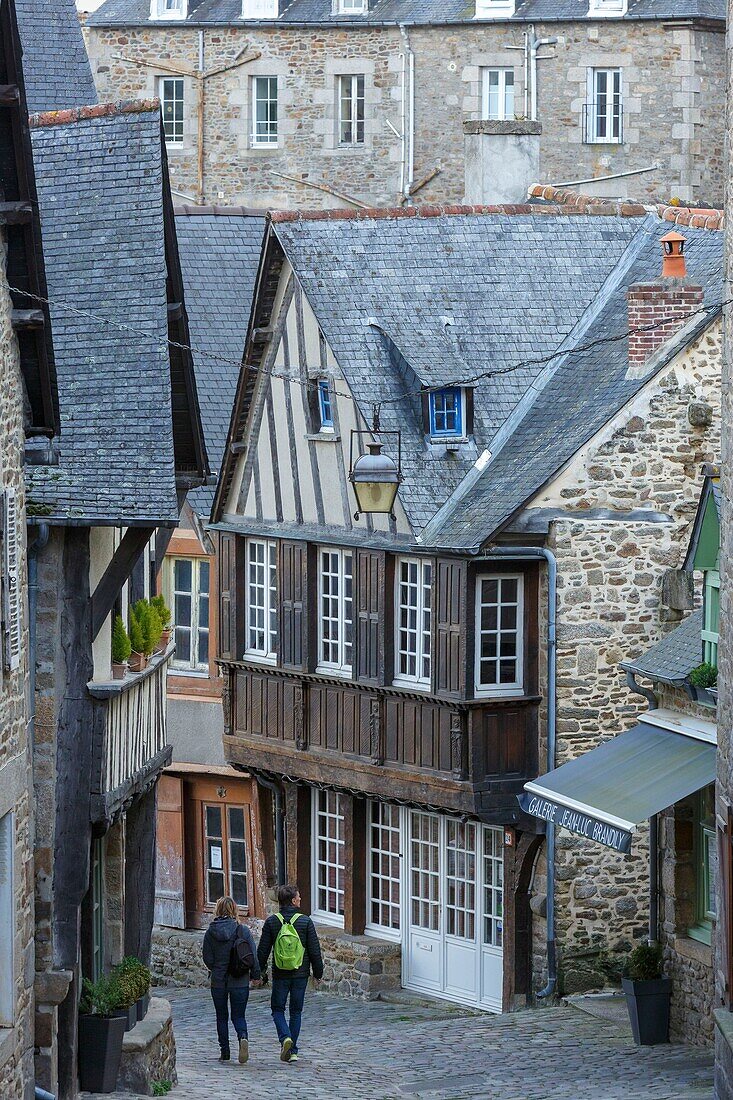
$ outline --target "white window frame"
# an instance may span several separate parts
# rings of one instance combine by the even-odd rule
[[[318,546],[318,663],[315,671],[330,674],[335,674],[350,678],[353,670],[354,642],[354,551],[347,549],[341,549],[325,546]],[[334,645],[334,639],[324,637],[324,619],[323,606],[324,598],[335,599],[331,593],[326,596],[324,592],[323,554],[335,555],[337,559],[337,573],[329,572],[329,576],[336,577],[338,582],[336,597],[337,608],[336,617],[328,615],[329,621],[337,624],[337,636],[335,640],[338,656],[336,661],[324,659],[323,652],[324,644]],[[346,559],[350,559],[351,569],[351,598],[346,595]],[[351,642],[346,641],[347,625],[351,628]],[[351,603],[351,617],[347,618],[347,603]],[[350,659],[347,659],[347,650],[350,650]]]
[[[366,146],[366,75],[363,73],[339,74],[336,79],[337,111],[337,145],[344,148],[361,147]],[[344,91],[347,81],[351,87],[349,91],[351,115],[349,119],[344,118],[343,109]],[[342,136],[344,124],[351,126],[351,140],[345,140]],[[362,120],[358,120],[358,104],[361,97],[363,116]],[[359,121],[362,127],[362,140],[358,141],[358,131]],[[362,96],[358,94],[359,80],[362,80]]]
[[[513,67],[488,66],[482,68],[482,83],[481,87],[482,95],[482,111],[481,118],[485,120],[513,121],[515,117],[515,97],[516,87],[515,72]],[[498,74],[498,96],[499,110],[495,115],[490,114],[489,105],[489,95],[490,77],[493,73]],[[510,73],[511,77],[512,101],[512,113],[507,113],[506,93],[507,85],[507,77]]]
[[[505,19],[514,17],[516,7],[515,0],[476,0],[476,5],[475,18],[478,20],[489,19]]]
[[[16,970],[15,947],[16,911],[14,894],[15,890],[15,869],[14,864],[15,840],[14,836],[15,830],[14,812],[10,811],[0,818],[0,1028],[12,1028],[15,1023],[16,1004],[15,987]]]
[[[272,149],[277,147],[279,143],[279,124],[280,120],[279,113],[279,78],[275,75],[259,74],[251,77],[251,147],[256,148],[267,148]],[[264,138],[257,135],[257,107],[260,100],[258,93],[260,83],[265,81],[275,81],[275,96],[274,101],[269,94],[266,101],[269,105],[274,102],[276,117],[274,124],[274,135],[269,135]],[[265,125],[272,126],[269,120]]]
[[[628,6],[627,0],[589,0],[588,18],[619,18],[626,15]]]
[[[2,588],[3,648],[4,668],[10,671],[18,669],[21,664],[23,653],[23,590],[21,584],[21,547],[20,518],[17,494],[15,488],[7,488],[2,495],[2,557],[3,565]]]
[[[323,923],[343,928],[344,924],[344,914],[321,908],[319,904],[321,891],[335,893],[337,909],[339,895],[343,907],[345,896],[345,880],[346,874],[345,859],[344,818],[342,796],[337,792],[313,787],[311,798],[311,848],[312,916]],[[320,832],[321,820],[324,816],[329,823],[335,821],[338,836],[338,820],[342,822],[342,837],[340,841]],[[335,842],[337,851],[337,861],[333,864],[328,858],[328,852],[325,860],[321,860],[319,849],[322,838],[327,844]],[[336,885],[332,888],[327,880],[330,867],[336,868]],[[321,869],[325,869],[325,884],[321,885]],[[323,795],[326,807],[325,811],[320,810]],[[340,854],[343,862],[338,862],[338,854]]]
[[[248,538],[245,545],[245,636],[247,644],[244,657],[249,660],[257,660],[263,663],[275,664],[277,659],[278,605],[278,587],[277,544],[275,540]],[[259,631],[259,627],[252,628],[250,624],[251,598],[252,587],[250,577],[251,553],[256,548],[263,551],[262,560],[254,563],[265,572],[261,583],[258,581],[255,587],[262,592],[262,601],[257,603],[256,609],[264,613],[264,637],[265,643],[263,647],[250,644],[250,629]]]
[[[335,14],[348,14],[352,15],[361,14],[365,14],[367,10],[367,0],[336,0],[335,9]]]
[[[190,657],[188,661],[182,659],[177,651],[171,662],[171,672],[189,675],[208,676],[210,667],[211,653],[211,613],[212,601],[211,596],[212,562],[208,557],[198,557],[182,554],[172,554],[168,559],[168,600],[172,615],[172,624],[174,631],[178,629],[188,630],[190,635]],[[200,575],[202,562],[208,566],[209,576],[209,586],[206,593],[209,611],[209,625],[205,627],[200,626],[200,601],[202,594]],[[189,627],[181,627],[175,620],[175,600],[177,594],[191,597],[191,622]],[[191,593],[176,588],[176,561],[191,562]],[[208,639],[206,664],[198,660],[199,640],[202,631],[206,632]]]
[[[405,865],[404,854],[407,850],[406,841],[406,808],[378,800],[369,800],[367,806],[367,831],[366,858],[367,906],[365,926],[365,933],[401,943],[403,931],[403,910],[405,885],[404,881]],[[379,874],[374,875],[372,856],[376,853],[380,857],[384,854],[390,859],[394,859],[394,853],[373,846],[374,830],[380,831],[385,829],[398,834],[398,874],[396,878],[382,873],[381,858]],[[397,903],[387,902],[374,896],[373,887],[375,877],[382,882],[398,882],[399,894]],[[396,907],[399,923],[397,928],[372,920],[372,907],[374,903],[380,906]],[[386,826],[381,822],[375,825],[372,815],[375,807],[379,807],[381,816],[384,809],[389,809],[390,813],[397,816],[397,826]]]
[[[278,0],[243,0],[242,5],[241,19],[246,20],[277,19],[279,14],[278,5]]]
[[[418,557],[398,557],[396,561],[394,597],[395,601],[395,634],[394,649],[395,671],[392,683],[398,686],[403,685],[429,690],[432,682],[432,640],[433,608],[432,587],[434,572],[432,560]],[[416,623],[414,631],[402,625],[402,612],[413,610],[413,604],[402,603],[405,585],[410,590],[416,589],[415,596]],[[415,675],[399,670],[403,655],[408,659],[414,657],[416,671]],[[403,633],[416,635],[414,652],[403,646]],[[416,567],[417,581],[403,580],[403,567]],[[426,659],[429,671],[427,677],[421,673]],[[430,570],[430,583],[425,583],[425,571]],[[426,589],[428,590],[430,603],[426,608]],[[425,619],[426,613],[428,617],[428,627],[426,632]]]
[[[592,109],[592,117],[585,119],[586,132],[584,136],[586,144],[609,144],[618,145],[623,143],[623,117],[624,93],[623,70],[620,66],[602,67],[588,68],[587,85],[587,109]],[[599,136],[598,125],[599,115],[596,108],[598,94],[597,87],[597,82],[599,74],[605,74],[612,89],[616,74],[618,74],[619,89],[618,93],[619,101],[618,136],[613,136],[613,125],[614,113],[613,106],[616,92],[606,90],[606,110],[604,115],[607,133],[603,136]]]
[[[720,575],[719,570],[706,570],[704,574],[703,625],[701,632],[703,644],[703,662],[718,666],[719,629],[714,630],[716,624],[719,628],[720,588]],[[713,591],[717,591],[716,606],[716,613],[714,613],[711,601]]]
[[[187,17],[187,0],[151,0],[151,12],[150,16],[151,20],[185,20]]]
[[[166,146],[179,146],[184,143],[186,126],[185,111],[185,80],[183,76],[161,75],[158,79],[158,96],[160,100]],[[172,123],[174,130],[180,124],[180,136],[169,137],[165,132],[165,105],[167,101],[173,103],[175,115],[175,106],[179,99],[174,95],[172,100],[167,100],[164,91],[167,84],[176,85],[180,84],[181,90],[180,102],[182,107],[182,117],[179,124],[174,118]]]
[[[523,690],[524,640],[524,576],[520,573],[487,573],[476,575],[474,638],[474,694],[478,697],[489,696],[498,697],[519,695]],[[514,682],[508,684],[482,685],[480,681],[481,661],[481,583],[486,580],[497,580],[499,584],[499,599],[501,595],[501,581],[517,580],[516,664],[517,676]],[[496,642],[500,642],[501,626],[499,615],[497,621],[498,636]],[[497,644],[497,655],[500,648]],[[503,605],[499,602],[498,609]]]

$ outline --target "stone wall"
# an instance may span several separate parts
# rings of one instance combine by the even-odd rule
[[[162,998],[152,997],[145,1018],[124,1036],[122,1054],[117,1083],[117,1090],[138,1095],[154,1095],[153,1086],[157,1083],[168,1081],[175,1086],[178,1080],[176,1070],[176,1048],[170,1003]]]
[[[401,59],[404,43],[397,27],[293,27],[257,25],[204,29],[206,71],[233,62],[240,50],[261,54],[256,60],[205,80],[205,202],[284,208],[343,206],[344,199],[281,177],[287,175],[321,184],[371,205],[395,205],[400,199],[401,147]],[[557,36],[552,58],[539,65],[540,181],[557,184],[660,165],[659,170],[582,188],[597,194],[665,201],[672,197],[722,204],[722,136],[719,120],[723,107],[724,35],[721,31],[652,21],[584,21],[535,26],[537,36]],[[523,113],[524,76],[519,53],[505,49],[522,45],[523,24],[488,23],[410,28],[409,37],[415,60],[414,181],[438,172],[419,192],[419,202],[462,201],[464,193],[463,121],[481,118],[481,68],[515,65],[515,113]],[[158,95],[163,63],[198,67],[199,29],[170,27],[88,28],[87,39],[95,78],[102,100]],[[590,67],[620,66],[624,76],[624,144],[584,144],[582,119]],[[192,78],[184,78],[185,141],[168,146],[173,188],[195,201],[198,187],[196,90]],[[356,73],[365,74],[365,144],[340,147],[336,139],[336,76]],[[269,148],[251,147],[251,78],[257,74],[279,77],[279,145]]]
[[[377,999],[382,992],[401,989],[401,948],[399,944],[364,936],[351,936],[338,929],[317,925],[324,961],[324,974],[321,989],[342,996],[370,1000]],[[203,931],[184,931],[156,928],[153,935],[152,968],[155,984],[165,986],[207,986],[209,981],[202,959]],[[250,926],[257,940],[261,931],[263,921],[250,921]]]
[[[669,626],[660,595],[664,572],[681,564],[699,496],[701,463],[717,458],[719,447],[719,408],[720,326],[714,326],[615,418],[536,502],[542,506],[561,506],[573,514],[552,524],[549,543],[558,557],[558,724],[557,765],[574,758],[632,725],[647,703],[629,691],[619,664],[645,653]],[[561,830],[557,830],[557,932],[561,971],[575,989],[597,987],[618,973],[620,963],[636,941],[646,934],[648,915],[648,834],[640,827],[627,857]],[[688,416],[690,404],[703,400],[713,409],[711,426],[692,424]],[[593,508],[595,518],[582,518]],[[544,937],[539,920],[535,932]]]
[[[33,1095],[33,935],[34,931],[33,854],[34,819],[31,780],[31,764],[27,734],[26,684],[28,672],[27,608],[24,601],[20,667],[12,671],[2,668],[2,690],[0,694],[0,818],[12,813],[13,890],[12,923],[3,929],[3,950],[0,968],[7,967],[11,952],[14,993],[12,1020],[7,1021],[0,1040],[0,1096],[9,1100],[22,1100]],[[0,424],[2,428],[2,449],[0,455],[0,492],[11,488],[16,490],[19,522],[19,584],[23,593],[27,593],[27,562],[25,530],[25,498],[22,467],[24,444],[23,415],[23,384],[17,347],[11,324],[11,304],[4,276],[0,291]],[[4,242],[0,245],[3,277],[5,273],[6,253]],[[0,654],[0,669],[4,662]]]

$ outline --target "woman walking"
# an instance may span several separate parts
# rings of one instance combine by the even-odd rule
[[[238,1040],[238,1057],[241,1064],[246,1063],[249,1056],[246,1011],[251,980],[254,985],[260,985],[260,971],[255,944],[249,928],[238,922],[236,905],[231,897],[222,897],[216,902],[214,919],[205,934],[203,945],[203,960],[210,973],[211,993],[216,1012],[217,1031],[220,1048],[220,1061],[230,1060],[229,1025],[228,1021],[229,1009]]]

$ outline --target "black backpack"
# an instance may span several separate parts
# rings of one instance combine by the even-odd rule
[[[228,975],[236,979],[246,977],[255,965],[255,960],[251,938],[245,937],[242,928],[239,924],[235,933],[230,951],[230,958],[228,968]]]

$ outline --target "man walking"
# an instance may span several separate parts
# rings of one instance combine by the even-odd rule
[[[280,912],[272,915],[265,922],[258,947],[258,958],[263,977],[266,973],[269,956],[273,951],[271,1010],[281,1048],[280,1057],[283,1062],[297,1062],[299,1037],[305,995],[311,968],[317,984],[323,975],[323,964],[320,945],[313,921],[299,911],[301,900],[298,886],[284,884],[277,891]],[[284,1015],[289,998],[289,1023]]]

